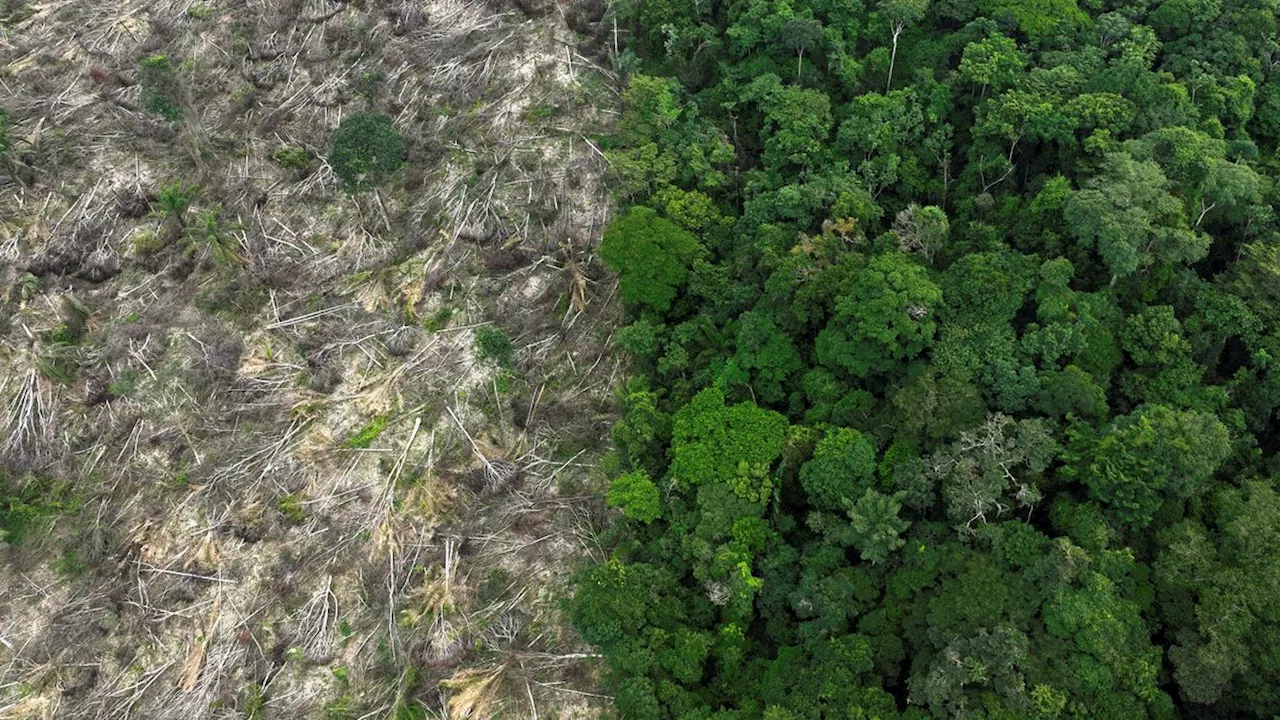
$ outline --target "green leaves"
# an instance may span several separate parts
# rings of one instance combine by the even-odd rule
[[[31,476],[13,477],[6,471],[0,468],[0,547],[20,545],[26,537],[46,528],[48,522],[58,514],[73,513],[78,510],[78,502],[64,482],[55,482],[45,478]]]
[[[902,547],[906,543],[900,536],[910,526],[910,522],[900,518],[901,504],[897,498],[885,495],[871,488],[867,488],[862,496],[846,510],[849,520],[849,539],[852,545],[858,549],[863,560],[876,564],[885,562],[891,553]]]
[[[1017,47],[1015,41],[999,33],[965,46],[957,72],[964,80],[979,86],[984,94],[988,88],[998,91],[1012,84],[1022,72],[1026,63],[1026,57]]]
[[[979,0],[978,7],[983,14],[996,19],[1012,18],[1017,24],[1019,29],[1034,42],[1056,33],[1068,33],[1075,26],[1082,25],[1088,21],[1088,16],[1078,8],[1076,0]]]
[[[913,358],[932,345],[937,328],[936,311],[942,300],[942,293],[922,268],[901,253],[888,253],[871,258],[865,267],[856,270],[850,279],[848,289],[837,302],[835,315],[816,339],[817,356],[823,364],[845,370],[857,378],[876,372],[889,372],[899,362]]]
[[[770,495],[769,473],[772,463],[781,455],[787,424],[783,416],[747,402],[725,407],[723,392],[713,387],[700,392],[675,414],[673,422],[671,475],[682,487],[689,488],[714,483],[721,483],[732,487],[738,496],[754,501],[762,501]]]
[[[1016,697],[1022,693],[1025,681],[1023,668],[1029,661],[1029,640],[1024,633],[1009,625],[1001,624],[991,630],[980,628],[972,636],[954,639],[932,661],[925,676],[912,677],[911,692],[938,717],[950,716],[948,709],[965,706],[964,691],[966,686],[995,689],[1001,697]]]
[[[1145,717],[1148,704],[1154,709],[1168,702],[1155,683],[1161,664],[1161,651],[1150,644],[1147,627],[1141,618],[1136,604],[1121,597],[1114,583],[1100,574],[1087,573],[1079,587],[1060,588],[1045,605],[1043,611],[1045,628],[1049,635],[1068,644],[1068,649],[1061,657],[1064,671],[1056,679],[1064,684],[1073,697],[1096,698],[1090,705],[1110,717]]]
[[[1091,496],[1104,504],[1122,521],[1135,528],[1146,527],[1165,498],[1185,498],[1209,482],[1217,469],[1231,453],[1230,436],[1226,425],[1208,413],[1178,411],[1162,405],[1151,405],[1117,418],[1099,433],[1080,431],[1073,439],[1069,458],[1074,464],[1069,473],[1085,484]]]
[[[753,392],[764,402],[776,402],[782,399],[788,382],[804,365],[792,339],[785,333],[766,315],[754,311],[743,314],[739,320],[736,361],[738,366],[751,372]]]
[[[155,54],[142,59],[139,63],[138,80],[141,90],[142,107],[150,112],[157,114],[172,122],[182,120],[183,112],[179,97],[180,89],[176,69],[169,58],[162,54]]]
[[[608,266],[620,274],[620,293],[625,302],[642,310],[666,311],[687,279],[691,266],[704,252],[694,235],[658,215],[652,208],[637,206],[613,222],[606,230],[600,248],[600,256]]]
[[[660,496],[654,483],[644,471],[637,470],[617,477],[612,482],[606,498],[609,505],[622,508],[626,517],[647,524],[660,517],[662,513]]]
[[[860,431],[844,428],[835,428],[826,434],[817,444],[813,458],[803,465],[800,471],[800,480],[810,504],[815,508],[823,510],[842,510],[847,504],[860,497],[864,489],[869,489],[874,481],[876,465],[876,453],[873,444]]]
[[[1209,527],[1190,519],[1161,532],[1161,550],[1154,567],[1160,580],[1159,603],[1170,623],[1184,626],[1169,653],[1175,678],[1189,701],[1205,704],[1219,703],[1228,695],[1236,698],[1224,706],[1240,708],[1240,714],[1271,706],[1280,669],[1267,658],[1276,648],[1276,628],[1272,619],[1280,604],[1280,500],[1272,482],[1253,479],[1239,488],[1223,489],[1214,500]]]
[[[187,211],[200,194],[200,187],[192,185],[185,185],[179,180],[169,186],[161,188],[152,204],[152,211],[156,216],[173,223],[180,228],[185,225],[185,216]]]
[[[1274,14],[1256,3],[1168,0],[1149,12],[1075,0],[877,0],[728,0],[719,3],[636,0],[619,6],[640,73],[632,75],[618,132],[604,143],[621,197],[653,208],[624,210],[606,233],[600,256],[622,276],[620,292],[630,314],[617,342],[638,357],[620,423],[609,504],[623,509],[617,556],[669,572],[676,581],[644,601],[675,598],[697,610],[661,628],[655,620],[605,651],[619,676],[613,689],[624,712],[658,718],[974,717],[1079,720],[1169,719],[1178,713],[1162,688],[1177,686],[1184,707],[1221,717],[1270,717],[1280,705],[1280,640],[1273,488],[1248,481],[1274,464],[1280,369],[1280,232],[1268,170],[1279,135]]]
[[[901,180],[909,182],[908,187],[917,188],[922,183],[929,167],[946,156],[951,128],[943,123],[926,90],[910,88],[884,93],[866,93],[854,98],[843,110],[837,134],[836,148],[841,155],[848,158],[852,169],[864,185],[868,194],[876,198]]]
[[[684,102],[682,88],[677,80],[636,74],[631,77],[623,98],[623,115],[607,156],[622,193],[641,202],[655,193],[682,185],[687,189],[715,189],[724,185],[726,178],[723,168],[734,156],[734,149],[718,129],[698,117],[697,108]]]
[[[878,12],[894,24],[919,22],[923,18],[928,6],[928,0],[881,0],[876,7]]]
[[[664,138],[675,129],[685,109],[679,98],[680,86],[674,79],[636,75],[631,78],[624,96],[624,112],[618,140],[627,144],[638,144]]]
[[[475,329],[475,349],[477,359],[483,362],[489,362],[501,367],[505,367],[509,365],[515,353],[515,348],[510,338],[499,328],[492,325],[484,325]]]
[[[1169,182],[1158,165],[1149,161],[1138,161],[1126,154],[1116,153],[1108,156],[1102,174],[1090,180],[1063,205],[1064,216],[1081,245],[1097,250],[1116,279],[1155,265],[1196,262],[1208,253],[1210,238],[1188,228],[1182,203],[1168,192]]]
[[[944,210],[935,206],[919,206],[912,203],[895,217],[892,229],[898,239],[900,248],[905,252],[919,253],[928,262],[932,261],[933,257],[944,249],[950,232],[949,222]]]
[[[328,161],[346,192],[353,193],[372,188],[386,181],[406,163],[406,152],[404,139],[394,126],[390,117],[384,114],[376,115],[357,113],[345,117],[331,135]]]
[[[764,140],[764,163],[775,170],[815,167],[826,159],[825,150],[833,122],[829,98],[824,93],[791,85],[784,85],[776,75],[764,75],[754,80],[746,89],[745,98],[759,102],[764,118],[762,129]]]

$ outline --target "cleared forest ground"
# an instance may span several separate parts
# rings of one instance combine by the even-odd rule
[[[600,180],[605,162],[589,138],[608,128],[617,102],[599,6],[468,1],[338,3],[325,1],[19,2],[0,2],[0,106],[7,111],[11,147],[0,163],[0,462],[7,544],[0,548],[0,718],[245,718],[598,717],[607,701],[593,691],[592,657],[562,616],[568,573],[593,552],[601,505],[593,492],[593,465],[607,438],[619,368],[611,353],[615,293],[593,251],[611,206]],[[352,112],[387,113],[405,137],[409,164],[395,183],[355,196],[344,194],[326,160],[330,132]],[[172,68],[164,81],[181,115],[170,120],[147,110],[142,63]]]

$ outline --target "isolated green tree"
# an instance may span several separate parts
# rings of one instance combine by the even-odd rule
[[[352,193],[371,188],[385,182],[406,163],[406,152],[404,140],[388,115],[356,113],[345,117],[331,135],[328,161],[346,191]]]
[[[179,100],[180,91],[176,69],[169,58],[162,54],[154,54],[139,61],[138,82],[141,87],[141,98],[144,109],[159,115],[170,121],[176,122],[182,118],[183,110]]]

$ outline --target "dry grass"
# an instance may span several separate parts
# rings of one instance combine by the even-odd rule
[[[607,402],[620,374],[607,351],[616,303],[591,252],[609,211],[601,159],[586,138],[609,124],[615,97],[611,76],[583,53],[562,12],[532,13],[479,0],[345,4],[314,0],[51,1],[30,3],[0,34],[0,106],[8,110],[16,142],[0,176],[0,458],[12,478],[43,477],[70,488],[67,513],[0,559],[12,581],[0,586],[0,718],[228,718],[379,717],[403,707],[434,717],[597,717],[602,706],[579,667],[594,661],[566,626],[556,604],[569,570],[592,550],[596,500],[566,487],[583,487],[596,455],[565,446],[599,447],[608,429]],[[358,197],[344,196],[324,159],[329,133],[347,113],[388,112],[406,136],[410,163],[400,181]],[[161,52],[177,69],[181,121],[170,123],[144,110],[136,63]],[[178,181],[201,190],[181,221],[155,214],[157,193]],[[499,327],[516,349],[505,367],[477,355],[475,331]],[[284,168],[272,158],[285,145],[307,150],[307,168]],[[212,219],[218,240],[191,240],[180,228]],[[82,330],[67,335],[66,302],[88,309]]]

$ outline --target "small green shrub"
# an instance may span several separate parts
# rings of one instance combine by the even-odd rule
[[[44,334],[42,339],[46,342],[55,345],[60,344],[73,345],[79,342],[85,336],[88,319],[91,313],[90,308],[81,301],[72,296],[63,296],[61,314],[63,322]]]
[[[425,707],[413,698],[420,682],[420,678],[417,669],[410,664],[401,675],[395,701],[390,716],[392,720],[423,720],[427,717]]]
[[[78,577],[84,574],[88,568],[87,564],[81,559],[75,549],[68,549],[51,562],[49,566],[58,576],[64,579],[68,579]]]
[[[502,330],[492,326],[487,325],[476,329],[475,334],[476,351],[479,359],[483,361],[490,361],[503,366],[509,364],[514,354],[515,349],[513,343]]]
[[[126,369],[119,374],[108,386],[107,391],[110,396],[114,398],[126,397],[130,395],[135,391],[139,374],[135,371],[130,369]]]
[[[303,173],[309,168],[311,161],[311,155],[306,149],[298,145],[286,144],[277,150],[272,156],[274,161],[284,169],[293,171],[299,174]]]
[[[214,262],[224,266],[243,263],[244,259],[239,251],[240,247],[238,239],[232,234],[240,227],[234,223],[225,223],[221,221],[222,205],[215,205],[197,216],[196,220],[187,226],[183,237],[191,250],[207,249]]]
[[[4,109],[0,107],[0,154],[4,153],[9,149],[10,141],[8,130],[8,115]]]
[[[72,325],[67,323],[62,323],[49,332],[46,339],[53,344],[75,344],[80,338],[82,332],[82,328],[76,328]]]
[[[156,234],[149,232],[142,232],[132,238],[132,249],[135,255],[144,256],[154,255],[162,251],[166,246],[164,239]]]
[[[355,699],[349,694],[343,694],[343,695],[326,703],[323,709],[326,720],[350,720],[356,717],[354,708],[356,704]]]
[[[171,185],[160,190],[151,204],[152,214],[164,221],[167,231],[167,237],[155,238],[140,236],[134,239],[134,249],[141,254],[151,254],[164,248],[167,239],[181,239],[190,251],[206,250],[216,263],[223,266],[244,262],[239,252],[240,244],[234,233],[241,228],[237,223],[223,222],[223,207],[217,203],[197,214],[192,221],[187,218],[194,202],[200,195],[199,186],[186,186],[179,180]]]
[[[383,82],[386,78],[386,73],[380,68],[376,68],[364,72],[356,82],[356,90],[371,106],[375,102],[378,92]]]
[[[65,488],[39,478],[28,478],[24,480],[13,480],[0,470],[0,544],[18,545],[33,532],[38,530],[46,524],[57,514],[73,510],[75,504]]]
[[[37,359],[37,366],[42,375],[52,381],[62,384],[69,384],[74,383],[79,372],[82,356],[81,349],[72,343],[59,341],[51,343],[45,346]]]
[[[266,706],[266,698],[265,689],[260,685],[255,685],[252,690],[246,702],[245,712],[249,720],[260,720],[264,717],[263,712]]]
[[[165,54],[154,54],[140,61],[138,79],[142,93],[142,106],[148,111],[159,115],[172,122],[180,121],[184,112],[176,99],[178,92],[178,82],[176,68]]]
[[[17,292],[22,301],[29,301],[41,292],[42,283],[39,277],[29,273],[26,273],[17,282]]]
[[[446,306],[437,310],[426,319],[423,324],[425,329],[431,332],[438,332],[446,327],[455,312],[454,308]]]
[[[389,418],[385,415],[380,415],[374,418],[357,433],[346,441],[343,445],[349,449],[367,449],[381,435],[387,424]]]
[[[171,185],[159,190],[151,205],[152,213],[158,217],[170,222],[174,222],[180,227],[185,226],[185,214],[200,193],[200,189],[196,186],[187,186],[180,181],[176,181]]]
[[[526,113],[526,119],[531,122],[537,122],[548,119],[556,115],[559,109],[556,105],[543,103],[531,106]]]
[[[277,509],[286,520],[293,524],[300,524],[306,521],[306,514],[301,504],[301,496],[297,493],[291,493],[280,497],[277,501]]]
[[[390,117],[384,114],[375,115],[359,113],[345,117],[332,135],[329,163],[346,191],[352,193],[373,187],[385,181],[405,164],[406,154],[404,139],[394,126]]]

